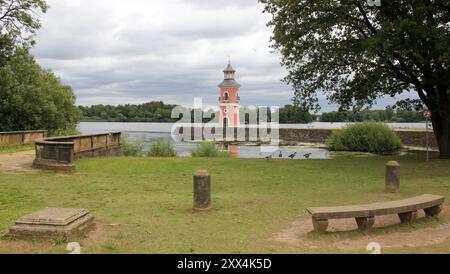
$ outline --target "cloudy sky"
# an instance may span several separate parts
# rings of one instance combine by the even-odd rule
[[[141,103],[154,100],[161,100],[167,103],[192,105],[195,97],[202,97],[207,105],[217,105],[218,93],[218,85],[223,78],[222,70],[226,67],[229,55],[237,72],[237,79],[242,86],[241,91],[242,105],[280,106],[290,102],[294,91],[280,81],[287,73],[279,64],[280,56],[269,49],[269,39],[272,31],[265,26],[271,17],[262,13],[263,6],[255,0],[122,0],[47,0],[51,8],[42,18],[43,26],[37,37],[37,45],[33,51],[40,64],[55,71],[65,82],[74,88],[78,105]],[[381,100],[380,107],[393,102],[385,99]],[[324,110],[334,109],[323,101],[322,105]]]

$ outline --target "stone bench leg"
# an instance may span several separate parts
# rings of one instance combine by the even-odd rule
[[[372,228],[375,222],[375,217],[364,217],[362,218],[356,218],[356,221],[359,229],[362,230],[368,230]]]
[[[443,206],[441,205],[433,207],[432,208],[424,209],[425,212],[427,217],[436,217],[440,214],[443,209]]]
[[[411,223],[416,221],[418,217],[418,212],[416,211],[412,212],[402,213],[398,214],[398,215],[402,223]]]
[[[328,220],[318,220],[313,217],[312,220],[314,228],[315,231],[319,233],[325,233],[327,231],[328,225]]]

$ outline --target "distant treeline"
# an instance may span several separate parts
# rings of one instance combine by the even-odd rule
[[[94,105],[89,107],[79,106],[82,121],[117,122],[176,122],[180,119],[171,119],[172,110],[177,106],[158,102],[143,103],[145,104],[135,105],[130,104],[117,106],[105,105]],[[323,113],[320,117],[320,122],[355,122],[368,121],[391,122],[419,122],[424,121],[423,115],[419,112],[414,111],[386,109],[387,110],[370,110],[354,112],[352,111],[331,112]],[[317,120],[317,116],[313,115],[300,106],[287,105],[279,109],[279,119],[281,124],[289,124],[310,123]],[[209,122],[217,115],[210,110],[204,117],[212,117],[203,119],[203,122]],[[192,109],[186,109],[186,112],[191,111],[191,116],[194,117]],[[240,111],[246,112],[245,107]],[[268,116],[270,121],[270,113]],[[248,120],[248,115],[245,119]]]
[[[175,105],[165,104],[162,102],[150,102],[145,104],[135,105],[130,105],[132,104],[115,106],[107,105],[79,106],[81,113],[81,120],[85,122],[93,122],[97,121],[102,122],[176,122],[180,119],[172,119],[171,117],[172,111]],[[280,123],[309,123],[313,121],[313,116],[307,111],[300,107],[289,105],[287,105],[280,109]],[[205,117],[215,117],[214,113],[209,112]],[[207,122],[213,120],[209,118],[202,121]],[[193,109],[189,111],[193,113]]]
[[[388,109],[385,110],[373,110],[357,111],[355,112],[351,111],[331,112],[323,113],[320,118],[320,122],[355,122],[370,121],[387,122],[410,123],[426,121],[422,113],[416,111],[404,110],[396,109],[398,110]]]
[[[174,105],[169,105],[162,102],[150,102],[145,104],[135,105],[130,104],[117,106],[105,105],[94,105],[89,107],[79,106],[82,121],[92,121],[115,122],[174,122],[177,120],[171,118],[172,109],[176,106]]]

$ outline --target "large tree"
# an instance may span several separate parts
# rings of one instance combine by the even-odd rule
[[[52,134],[71,132],[75,130],[80,118],[79,110],[75,105],[75,97],[70,87],[63,84],[58,77],[54,75],[51,71],[45,70],[40,67],[26,49],[19,49],[11,56],[10,56],[4,65],[0,67],[0,131],[9,131],[30,130],[47,129]]]
[[[358,0],[259,0],[265,4],[265,12],[273,15],[269,25],[275,30],[272,39],[274,47],[282,53],[282,63],[290,73],[285,79],[295,90],[295,102],[311,109],[318,109],[318,93],[324,93],[330,101],[340,104],[341,109],[360,109],[371,105],[381,96],[394,96],[408,91],[415,92],[431,113],[431,117],[440,152],[441,158],[450,158],[450,94],[450,0],[399,0],[391,1],[381,0],[381,5],[372,5],[378,1]]]
[[[30,54],[29,50],[34,44],[34,35],[40,27],[40,15],[46,12],[48,7],[44,0],[0,0],[0,131],[30,130],[37,129],[47,129],[53,134],[74,131],[79,121],[79,110],[75,106],[75,97],[70,87],[63,84],[59,78],[50,71],[41,68]]]
[[[41,26],[39,18],[39,14],[47,12],[48,6],[44,0],[0,0],[0,29],[1,43],[9,42],[9,45],[13,44],[21,46],[30,46],[34,43],[33,38],[35,33]]]

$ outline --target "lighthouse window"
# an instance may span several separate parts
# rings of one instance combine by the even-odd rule
[[[225,92],[224,96],[224,100],[227,101],[229,100],[229,93],[227,92]]]
[[[228,109],[226,109],[225,108],[224,113],[228,113]]]

